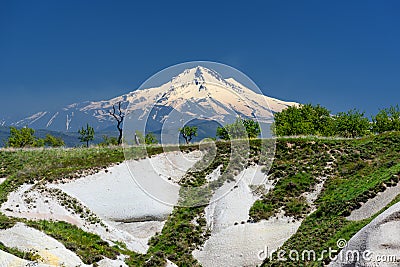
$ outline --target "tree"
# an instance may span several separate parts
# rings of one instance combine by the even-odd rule
[[[229,134],[226,128],[224,127],[217,127],[216,132],[216,136],[221,139],[225,140],[229,140],[230,139]]]
[[[237,118],[234,123],[225,125],[224,127],[218,127],[216,133],[217,137],[224,140],[236,139],[245,138],[247,137],[246,129],[244,124],[241,118]]]
[[[306,105],[292,106],[284,109],[280,112],[274,114],[274,120],[273,129],[276,135],[281,136],[306,135],[331,136],[334,135],[334,130],[333,119],[331,115],[329,110],[319,105],[305,104]]]
[[[257,121],[250,119],[243,119],[242,122],[246,130],[247,136],[251,139],[256,138],[261,134],[261,130],[260,125]]]
[[[116,110],[115,105],[113,105],[113,110],[109,112],[114,118],[117,122],[117,128],[119,132],[118,141],[118,145],[121,145],[122,143],[122,130],[123,132],[122,125],[123,121],[125,116],[122,111],[121,108],[121,102],[118,102],[118,113]]]
[[[397,106],[392,106],[389,108],[383,109],[379,111],[377,115],[373,118],[373,131],[376,133],[382,133],[388,131],[399,131],[400,129],[400,109],[399,105],[395,105]]]
[[[151,132],[149,133],[147,133],[145,137],[145,144],[151,145],[152,144],[157,144],[158,142],[158,141],[155,135]]]
[[[81,143],[82,142],[86,142],[86,147],[89,147],[89,142],[93,140],[94,139],[94,135],[95,133],[93,127],[91,127],[88,123],[85,130],[83,126],[78,132],[81,136],[79,138]]]
[[[352,138],[366,136],[369,132],[371,127],[370,123],[368,119],[364,117],[364,113],[359,111],[355,109],[353,109],[346,112],[339,112],[335,117],[335,133],[340,136]]]
[[[259,123],[253,120],[249,119],[247,119],[237,118],[235,122],[231,124],[228,124],[223,127],[218,127],[216,133],[217,137],[224,140],[236,139],[245,138],[256,138],[260,135],[261,131],[261,129]]]
[[[44,140],[44,144],[47,146],[56,147],[60,147],[65,146],[65,144],[61,137],[56,137],[50,134],[46,134],[46,136]]]
[[[99,143],[99,146],[103,146],[118,145],[118,139],[115,137],[110,137],[106,135],[102,135],[103,141]]]
[[[28,147],[40,147],[44,145],[44,143],[43,139],[39,139],[34,136],[35,130],[31,128],[23,127],[25,128],[18,129],[15,127],[10,127],[10,135],[6,144],[6,146],[11,147],[19,148]]]
[[[197,136],[197,132],[198,128],[195,126],[184,126],[184,127],[179,129],[179,131],[182,136],[185,140],[186,144],[189,144],[193,137],[196,136]]]

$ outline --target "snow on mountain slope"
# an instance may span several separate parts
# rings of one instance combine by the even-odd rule
[[[11,124],[17,126],[28,126],[33,128],[75,132],[88,122],[97,130],[102,130],[111,127],[115,127],[114,119],[110,116],[109,112],[113,105],[121,102],[124,110],[139,120],[145,120],[150,113],[153,121],[152,128],[159,127],[169,116],[172,111],[185,116],[228,122],[227,116],[234,114],[246,117],[257,117],[258,120],[267,122],[272,120],[274,112],[278,112],[291,105],[298,105],[294,102],[286,102],[259,94],[253,91],[232,78],[224,78],[213,70],[199,66],[184,71],[167,82],[158,87],[137,90],[108,100],[92,102],[84,102],[72,104],[55,111],[42,111]],[[159,129],[150,129],[154,131]]]

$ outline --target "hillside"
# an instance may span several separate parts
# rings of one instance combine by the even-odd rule
[[[267,246],[271,249],[298,250],[313,250],[317,253],[330,247],[336,248],[336,241],[342,238],[349,240],[380,213],[400,200],[396,193],[392,193],[390,199],[376,202],[377,211],[362,212],[366,216],[354,219],[356,211],[389,189],[398,187],[400,172],[400,133],[393,132],[360,139],[281,138],[276,141],[275,158],[267,177],[263,172],[262,165],[268,165],[268,159],[262,151],[265,146],[271,149],[271,142],[251,139],[248,157],[228,159],[233,148],[229,143],[217,142],[215,150],[194,145],[181,147],[186,159],[190,159],[190,164],[179,161],[176,147],[170,147],[167,153],[157,146],[142,150],[128,151],[134,168],[140,169],[145,167],[144,151],[153,156],[150,160],[153,166],[164,166],[163,173],[173,180],[178,179],[180,203],[202,203],[214,199],[210,204],[192,207],[155,205],[154,199],[145,199],[133,182],[126,191],[117,184],[126,185],[130,180],[122,181],[128,173],[123,150],[119,148],[9,150],[0,150],[0,176],[2,180],[0,187],[0,257],[10,261],[36,260],[44,264],[51,264],[56,256],[68,266],[78,263],[85,264],[97,263],[101,266],[127,265],[132,266],[200,266],[254,266],[263,262],[256,255]],[[272,259],[265,260],[263,266],[321,266],[321,261],[281,262],[275,253]],[[43,243],[38,242],[36,250],[29,250],[20,242],[10,242],[10,237],[16,237],[17,232],[20,240],[29,242],[29,234],[35,234]],[[53,254],[53,259],[44,253],[44,244],[48,238],[64,250]],[[204,195],[197,195],[185,190],[190,185],[201,186],[209,183]],[[180,163],[181,173],[176,173],[166,167],[167,159]],[[155,208],[147,213],[138,212],[147,205]],[[223,197],[217,197],[222,189],[232,192]],[[330,261],[324,254],[323,261],[327,265]],[[203,156],[201,161],[196,153],[200,150]],[[142,171],[143,175],[152,177],[150,172]],[[244,231],[250,234],[236,239]],[[211,159],[204,167],[200,168],[206,159]],[[86,188],[92,188],[93,192],[87,192]],[[41,237],[37,230],[45,234]]]

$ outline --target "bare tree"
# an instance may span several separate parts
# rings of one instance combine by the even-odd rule
[[[118,141],[118,145],[121,145],[122,143],[122,123],[124,119],[125,115],[123,113],[121,109],[121,102],[118,102],[118,113],[116,110],[115,105],[113,105],[113,110],[109,112],[115,119],[117,122],[117,126],[119,133]]]

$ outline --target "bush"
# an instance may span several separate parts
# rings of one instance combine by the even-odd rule
[[[14,127],[10,127],[10,135],[9,137],[6,145],[9,147],[21,148],[26,147],[39,147],[44,146],[44,141],[43,139],[39,139],[34,136],[35,130],[31,128],[23,127],[25,128],[18,129]]]
[[[157,138],[156,137],[153,133],[149,132],[151,133],[147,133],[145,137],[145,144],[149,145],[153,144],[157,144],[158,142]]]
[[[285,109],[280,112],[274,114],[274,121],[273,130],[277,136],[307,135],[331,136],[334,134],[333,129],[333,119],[330,114],[329,110],[319,105],[313,106],[315,105],[308,104],[304,105],[296,106],[291,106]]]
[[[314,106],[310,104],[295,106],[291,106],[273,115],[275,120],[272,129],[276,135],[281,136],[308,135],[326,136],[357,137],[361,137],[370,133],[371,127],[369,120],[365,117],[363,113],[355,109],[350,110],[347,112],[340,112],[334,116],[330,116],[330,111],[325,108],[318,105]],[[387,111],[382,111],[382,113],[379,117],[378,121],[384,120]],[[393,117],[400,117],[400,112],[397,114],[395,109],[392,109]],[[400,119],[399,121],[399,128],[400,126]]]
[[[65,144],[61,137],[56,137],[50,134],[47,134],[44,140],[44,144],[47,146],[54,147],[60,147],[65,146]]]
[[[110,137],[106,135],[104,135],[102,136],[103,140],[100,144],[99,142],[99,146],[105,147],[106,146],[114,145],[118,145],[118,139],[115,137]]]
[[[237,118],[235,122],[231,124],[228,124],[223,127],[218,127],[216,133],[217,137],[224,140],[236,139],[245,138],[249,138],[253,139],[258,137],[260,135],[261,131],[259,123],[253,120],[249,119],[247,119]]]

